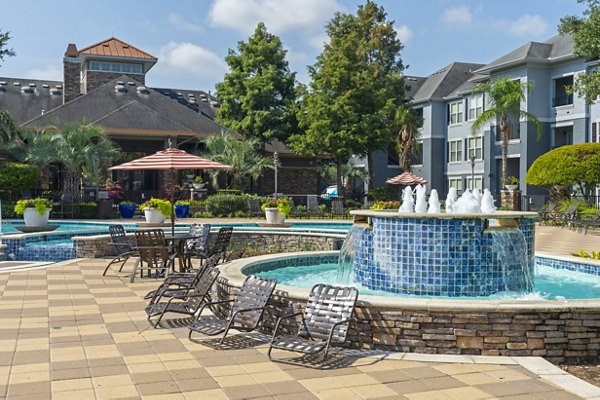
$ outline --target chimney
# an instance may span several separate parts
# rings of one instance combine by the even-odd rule
[[[63,58],[63,104],[72,100],[81,95],[81,81],[80,77],[81,71],[81,62],[79,58],[79,53],[75,44],[70,43],[68,45]]]

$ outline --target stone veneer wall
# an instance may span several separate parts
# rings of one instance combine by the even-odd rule
[[[137,74],[118,72],[113,72],[91,71],[88,70],[84,72],[82,79],[82,89],[83,93],[87,93],[103,85],[124,75],[131,76],[131,78],[142,84],[145,84],[145,74]],[[124,82],[125,86],[129,90],[136,90],[137,84],[135,86],[131,86],[127,85],[127,82]]]
[[[513,191],[503,190],[501,192],[501,205],[509,205],[510,210],[521,210],[521,191],[517,190]]]
[[[315,194],[319,192],[318,183],[318,173],[315,167],[310,167],[305,168],[299,167],[280,167],[278,170],[278,192],[285,194]],[[274,191],[274,171],[269,169],[264,172],[262,180],[262,194],[271,195]]]

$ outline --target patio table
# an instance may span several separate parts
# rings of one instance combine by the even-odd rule
[[[176,233],[174,234],[165,234],[165,239],[171,246],[175,254],[178,259],[179,269],[180,272],[184,272],[186,268],[185,269],[184,254],[184,245],[186,241],[195,238],[194,234],[186,233]]]

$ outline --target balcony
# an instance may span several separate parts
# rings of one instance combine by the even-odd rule
[[[568,105],[572,105],[573,103],[573,96],[574,95],[570,94],[568,95],[558,96],[553,98],[552,101],[552,107],[556,107]]]

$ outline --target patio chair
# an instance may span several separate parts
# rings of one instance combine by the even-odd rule
[[[340,344],[345,342],[350,323],[355,320],[352,317],[359,291],[353,287],[342,287],[323,284],[317,284],[312,289],[303,313],[297,313],[281,317],[278,321],[275,328],[269,349],[267,354],[270,360],[285,363],[320,368],[326,360],[331,345]],[[312,355],[323,352],[322,362],[313,365],[294,361],[293,359],[275,359],[270,355],[273,349],[292,351]],[[301,324],[297,334],[291,334],[280,332],[281,322],[287,319],[295,318],[302,315]]]
[[[212,336],[224,333],[219,343],[218,348],[220,349],[230,329],[236,329],[242,331],[248,332],[256,329],[260,321],[267,303],[276,286],[276,280],[263,278],[255,276],[248,276],[244,282],[240,290],[234,299],[211,302],[204,305],[198,314],[196,321],[189,326],[189,337],[191,341],[193,332],[199,332],[205,335]],[[226,319],[221,319],[214,316],[201,316],[205,307],[227,303],[233,303]]]
[[[138,252],[127,238],[125,228],[121,225],[114,225],[109,227],[109,231],[114,248],[116,252],[116,256],[112,259],[106,267],[102,275],[104,277],[111,265],[120,263],[119,272],[121,272],[125,264],[130,258],[139,256]]]
[[[540,216],[540,223],[545,223],[549,221],[552,214],[556,213],[556,209],[558,204],[554,202],[552,202],[548,204],[548,206],[544,209],[537,212]]]
[[[171,297],[179,295],[183,293],[187,290],[194,287],[196,283],[203,275],[209,269],[217,266],[219,259],[217,255],[208,259],[199,269],[188,272],[178,272],[170,274],[160,285],[158,288],[147,293],[143,298],[153,303],[158,296]]]
[[[556,219],[557,224],[562,227],[566,226],[571,227],[571,223],[576,219],[577,211],[577,205],[571,204],[564,212],[560,213]]]
[[[169,312],[194,316],[206,303],[206,298],[213,284],[220,273],[218,267],[212,267],[204,272],[193,287],[186,289],[182,294],[181,289],[167,289],[145,308],[148,322],[155,328],[159,325],[164,315]],[[169,291],[177,291],[177,294],[173,295],[166,301],[161,301]],[[159,316],[154,322],[151,318]]]
[[[192,224],[189,229],[189,233],[195,236],[194,239],[188,240],[185,244],[183,250],[184,264],[187,269],[192,269],[192,257],[198,257],[201,253],[206,252],[210,233],[211,225],[209,224]]]
[[[211,247],[210,245],[206,251],[200,251],[196,254],[201,260],[209,258],[215,255],[220,255],[220,258],[226,259],[226,252],[228,247],[231,240],[233,229],[232,227],[221,227],[217,233],[217,237]]]
[[[139,252],[139,262],[135,264],[131,276],[130,282],[134,282],[137,270],[140,269],[140,274],[143,278],[143,271],[147,270],[150,277],[153,270],[157,277],[163,276],[167,277],[174,264],[175,254],[170,255],[165,241],[164,232],[160,229],[150,229],[148,230],[139,230],[135,232],[135,236],[137,245],[137,249]]]
[[[264,212],[261,208],[261,203],[260,199],[248,199],[247,203],[248,207],[249,214],[254,217],[263,216],[264,216]]]
[[[321,218],[323,216],[323,212],[318,206],[318,199],[317,195],[307,195],[307,211],[308,215],[315,215]]]
[[[343,200],[342,198],[333,198],[331,201],[331,213],[332,217],[347,217],[347,214],[344,207]]]
[[[600,227],[600,210],[597,213],[586,218],[577,218],[571,221],[573,229],[577,229],[578,232],[582,232],[587,235],[589,228]]]

